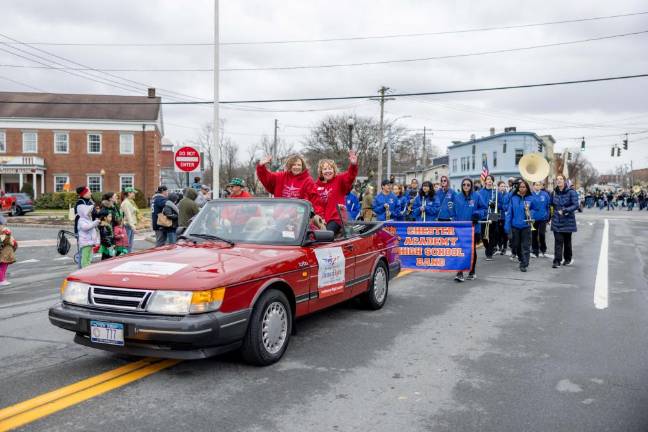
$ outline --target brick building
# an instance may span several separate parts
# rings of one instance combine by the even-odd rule
[[[0,188],[7,192],[18,192],[26,182],[32,184],[36,197],[47,192],[59,192],[68,182],[72,190],[81,185],[86,185],[93,191],[120,191],[129,186],[133,186],[144,191],[150,197],[160,183],[160,160],[161,142],[164,131],[160,98],[155,96],[155,89],[149,89],[148,96],[91,95],[18,92],[0,92]]]

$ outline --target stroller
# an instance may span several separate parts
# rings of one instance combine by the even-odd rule
[[[71,247],[68,237],[74,238],[76,246],[76,252],[73,257],[74,263],[78,265],[80,269],[81,263],[81,259],[78,239],[78,235],[73,232],[65,230],[60,230],[58,234],[57,243],[57,252],[61,255],[66,256],[68,253]]]

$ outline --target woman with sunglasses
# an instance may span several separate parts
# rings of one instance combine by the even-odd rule
[[[449,180],[447,176],[442,176],[440,180],[441,188],[436,192],[433,211],[434,218],[439,221],[452,221],[455,217],[454,204],[457,194],[455,191],[450,188]]]
[[[510,235],[513,252],[513,256],[517,256],[520,263],[520,271],[526,272],[529,264],[531,237],[531,227],[533,222],[531,216],[532,212],[537,211],[539,207],[536,200],[532,195],[531,190],[527,181],[523,179],[519,179],[517,186],[513,190],[514,192],[510,199],[508,210],[506,214],[505,231]]]
[[[472,280],[476,279],[475,272],[477,258],[476,247],[481,238],[481,227],[478,221],[485,218],[488,206],[479,193],[473,191],[473,181],[468,178],[464,178],[461,183],[461,193],[456,195],[454,203],[455,221],[472,221],[474,228],[474,234],[472,255],[472,264],[467,279]],[[463,282],[465,279],[462,271],[459,271],[454,279],[458,282]]]

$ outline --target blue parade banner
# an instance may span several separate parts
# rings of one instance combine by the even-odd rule
[[[470,221],[452,222],[399,222],[389,221],[382,228],[399,238],[399,251],[402,268],[438,272],[446,272],[469,271],[472,264],[474,241],[474,227]]]

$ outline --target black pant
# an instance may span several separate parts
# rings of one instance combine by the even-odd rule
[[[498,234],[499,232],[498,241],[498,247],[504,252],[505,252],[508,246],[509,238],[507,233],[505,232],[504,227],[504,222],[505,221],[501,220],[498,223]]]
[[[498,246],[499,236],[499,222],[494,222],[490,224],[488,237],[485,236],[486,224],[482,224],[482,231],[485,233],[482,237],[482,242],[484,245],[486,258],[492,257],[494,253]]]
[[[513,228],[511,229],[512,233],[512,244],[513,254],[517,256],[520,260],[520,267],[528,267],[529,263],[530,253],[530,244],[531,240],[530,227],[521,229]]]
[[[532,239],[532,249],[533,253],[537,256],[540,252],[544,254],[547,250],[546,241],[546,229],[547,221],[535,221],[534,223],[535,231],[531,231]]]
[[[572,232],[554,232],[555,245],[554,258],[554,263],[560,264],[563,258],[568,262],[572,260]]]

